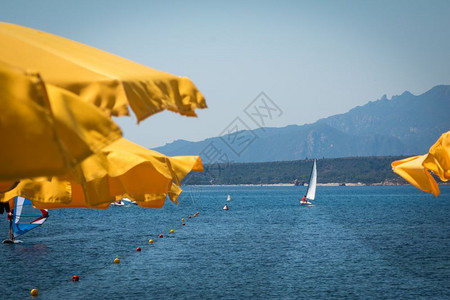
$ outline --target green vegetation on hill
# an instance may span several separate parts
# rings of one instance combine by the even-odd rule
[[[297,179],[300,184],[308,180],[312,165],[312,159],[306,160],[257,163],[243,163],[221,164],[205,165],[205,171],[202,173],[192,172],[183,182],[183,184],[192,185],[204,185],[215,184],[219,185],[242,184],[264,184],[293,183]],[[385,156],[383,157],[351,157],[345,158],[323,159],[317,159],[318,183],[353,183],[374,184],[390,182],[391,183],[404,183],[403,179],[392,171],[391,164],[392,161],[404,158],[403,156]]]

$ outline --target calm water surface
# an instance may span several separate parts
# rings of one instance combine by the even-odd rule
[[[39,289],[39,299],[127,298],[134,299],[300,299],[304,298],[327,299],[369,298],[384,299],[450,299],[450,186],[442,186],[438,199],[409,186],[399,187],[319,187],[314,207],[299,207],[299,199],[305,192],[306,187],[186,187],[178,207],[169,203],[161,210],[133,207],[113,207],[107,210],[72,209],[50,211],[50,218],[43,226],[21,237],[24,243],[13,245],[0,245],[1,299],[28,299],[31,288]],[[8,225],[5,215],[1,215],[0,235],[6,238]],[[228,193],[232,195],[229,211],[222,211]],[[79,282],[71,282],[74,274],[81,276]],[[121,258],[120,264],[112,263],[115,257]],[[199,217],[189,219],[197,210]],[[148,239],[154,239],[156,243],[149,245]],[[186,225],[182,226],[181,218],[185,218]],[[136,247],[142,247],[142,252],[136,252]],[[176,233],[168,234],[172,228]]]

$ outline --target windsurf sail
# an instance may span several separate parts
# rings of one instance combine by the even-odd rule
[[[30,200],[22,197],[15,197],[14,201],[15,205],[13,215],[13,232],[14,238],[24,234],[29,231],[43,224],[47,220],[48,216],[48,210],[34,208]]]
[[[307,191],[306,198],[310,200],[314,200],[315,199],[316,189],[317,179],[317,175],[316,160],[314,160],[313,165],[310,176],[308,187]]]

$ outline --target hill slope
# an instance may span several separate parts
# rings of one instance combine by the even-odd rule
[[[260,128],[253,131],[242,131],[237,134],[211,138],[198,142],[191,142],[180,140],[154,149],[168,155],[201,155],[205,163],[228,162],[251,162],[284,161],[298,160],[308,158],[329,158],[361,156],[411,155],[425,153],[442,133],[450,129],[450,85],[439,85],[421,95],[416,96],[406,92],[389,100],[384,96],[380,99],[355,108],[346,113],[332,116],[318,121],[312,124],[287,126],[282,128]],[[251,141],[244,151],[235,152],[228,141],[235,140],[238,135],[243,141]]]

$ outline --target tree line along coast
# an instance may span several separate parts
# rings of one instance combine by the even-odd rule
[[[203,173],[194,172],[189,174],[182,183],[185,185],[273,185],[282,184],[303,185],[307,183],[313,162],[313,158],[304,160],[250,163],[206,164]],[[406,184],[406,181],[392,171],[391,162],[404,158],[405,156],[375,156],[373,157],[361,157],[327,158],[317,159],[318,184],[327,185],[395,185]]]

